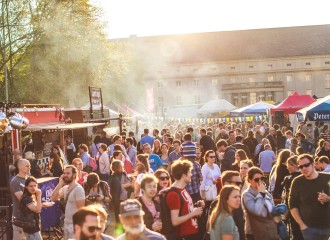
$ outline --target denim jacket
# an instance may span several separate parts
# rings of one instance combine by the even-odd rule
[[[253,234],[256,240],[261,239],[257,236],[261,233],[261,228],[267,232],[263,234],[263,239],[272,239],[276,239],[277,233],[277,228],[272,216],[271,217],[271,212],[275,205],[271,194],[267,190],[264,197],[259,193],[250,187],[245,190],[242,197],[243,207],[246,219],[245,230],[246,234]],[[253,231],[253,229],[257,229],[260,231]]]

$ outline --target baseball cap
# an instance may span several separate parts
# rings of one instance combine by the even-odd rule
[[[145,214],[139,201],[135,199],[128,199],[126,200],[120,204],[120,215],[125,217],[126,216],[130,216],[143,215]]]

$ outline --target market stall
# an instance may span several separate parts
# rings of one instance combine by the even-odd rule
[[[321,121],[326,122],[330,121],[330,95],[326,96],[326,97],[319,99],[315,102],[308,106],[296,112],[298,120],[298,121],[302,122],[303,121]]]
[[[232,111],[230,113],[231,116],[241,116],[258,115],[266,115],[269,113],[269,109],[275,107],[275,105],[260,101],[260,102],[255,103]]]

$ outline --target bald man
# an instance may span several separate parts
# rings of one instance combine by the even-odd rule
[[[13,202],[13,212],[12,216],[15,217],[19,216],[19,210],[20,202],[24,189],[25,185],[25,181],[27,177],[30,173],[30,170],[31,166],[29,161],[25,159],[21,159],[17,161],[17,166],[19,171],[17,175],[14,177],[10,183],[10,188],[12,196]],[[26,239],[22,228],[16,227],[18,226],[13,225],[13,240],[22,240]]]

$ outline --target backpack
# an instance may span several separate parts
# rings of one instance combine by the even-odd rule
[[[161,233],[165,236],[167,240],[176,240],[177,238],[177,233],[179,232],[180,226],[175,227],[172,223],[170,210],[166,202],[167,195],[171,192],[176,192],[180,197],[180,203],[179,216],[181,216],[181,212],[184,204],[184,200],[182,196],[180,191],[176,188],[172,187],[165,193],[165,195],[161,200],[160,204],[161,212],[161,216],[162,228]]]
[[[98,169],[98,165],[96,159],[92,157],[89,157],[89,166],[93,169],[91,170],[96,171]]]

